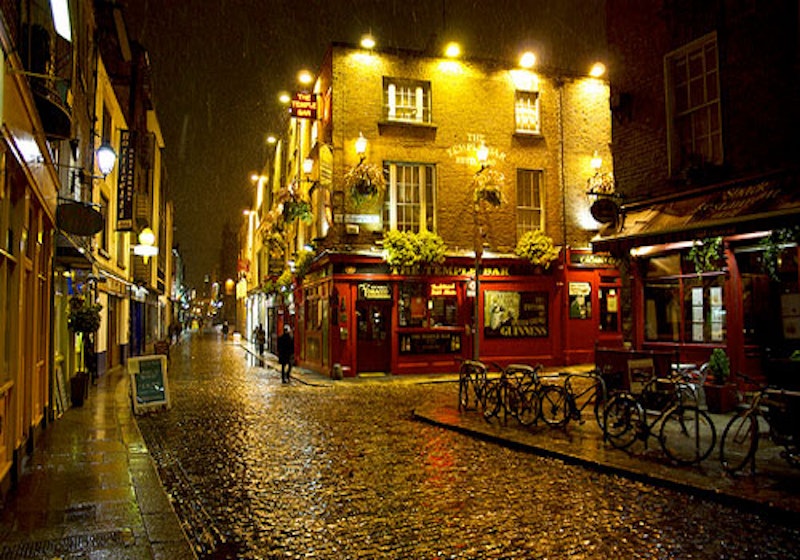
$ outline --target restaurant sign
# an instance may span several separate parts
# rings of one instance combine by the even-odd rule
[[[290,116],[297,118],[312,119],[312,120],[317,118],[317,95],[311,93],[297,92],[291,100],[290,109]]]
[[[358,286],[358,297],[362,300],[392,300],[392,293],[391,286],[387,284],[360,283]]]

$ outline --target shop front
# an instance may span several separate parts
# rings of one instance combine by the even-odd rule
[[[632,326],[631,339],[635,348],[674,351],[681,362],[700,364],[707,361],[713,348],[723,348],[730,357],[732,371],[785,386],[800,386],[800,369],[789,359],[800,347],[800,277],[798,273],[798,248],[800,217],[800,198],[794,177],[774,176],[751,181],[723,185],[700,194],[669,200],[640,209],[632,209],[625,218],[626,225],[618,234],[596,239],[592,246],[629,258]]]
[[[393,271],[378,257],[331,254],[308,275],[296,293],[299,352],[302,365],[329,375],[418,374],[457,371],[459,360],[472,359],[477,342],[481,360],[504,365],[511,363],[558,365],[570,360],[574,363],[590,362],[599,327],[603,329],[602,336],[619,338],[619,276],[608,262],[600,266],[585,261],[566,272],[562,261],[545,271],[537,270],[522,259],[512,258],[484,259],[480,283],[477,332],[474,328],[476,312],[474,270],[471,259],[451,257],[441,264]],[[572,279],[577,295],[568,298],[565,289],[565,274]],[[563,311],[571,305],[577,308],[574,318]],[[564,342],[564,332],[571,332],[568,344]]]

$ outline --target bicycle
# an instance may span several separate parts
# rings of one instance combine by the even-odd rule
[[[538,419],[540,412],[540,402],[538,393],[529,389],[533,385],[537,383],[536,370],[527,365],[517,364],[511,364],[505,368],[493,363],[491,364],[500,370],[499,378],[490,380],[485,402],[484,418],[488,421],[492,418],[498,416],[501,410],[505,413],[502,421],[506,424],[509,414],[521,424],[527,426],[532,424]]]
[[[563,372],[558,375],[564,378],[563,391],[552,389],[548,385],[542,397],[543,402],[548,402],[542,407],[551,409],[549,417],[544,421],[553,426],[565,426],[571,419],[583,424],[583,410],[591,405],[593,409],[593,414],[601,431],[603,428],[605,405],[608,401],[608,396],[604,379],[596,370],[583,373],[573,373]],[[587,387],[577,388],[581,380],[588,381]]]
[[[459,371],[459,396],[458,405],[459,411],[470,410],[470,400],[474,401],[474,408],[480,407],[485,409],[486,397],[486,393],[488,389],[487,370],[486,365],[481,362],[473,360],[461,360]]]
[[[716,442],[716,432],[713,422],[707,413],[694,406],[684,404],[686,388],[680,378],[654,378],[644,383],[641,395],[636,396],[629,391],[620,392],[610,399],[605,409],[603,430],[605,439],[614,447],[620,449],[627,449],[637,440],[643,441],[646,448],[650,436],[655,434],[656,428],[660,426],[657,438],[664,453],[678,464],[687,465],[699,463],[710,455]],[[645,404],[658,405],[659,409],[654,420],[648,423]]]
[[[749,404],[737,412],[728,422],[723,430],[720,445],[720,460],[722,468],[728,473],[733,474],[741,470],[750,462],[752,475],[756,473],[755,458],[761,436],[761,418],[768,425],[767,438],[784,448],[780,455],[793,467],[800,467],[800,392],[768,386],[761,386],[754,394]],[[742,374],[738,375],[751,384],[756,384],[752,379]]]

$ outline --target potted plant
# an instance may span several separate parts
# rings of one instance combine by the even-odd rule
[[[74,333],[82,335],[82,368],[71,379],[71,399],[73,406],[81,406],[88,395],[89,375],[86,369],[94,370],[97,365],[93,362],[95,358],[93,350],[93,335],[99,328],[101,320],[100,313],[102,306],[79,294],[72,297],[69,302],[69,308],[67,322],[68,329]]]
[[[494,207],[499,207],[503,202],[503,195],[502,188],[504,184],[504,174],[492,168],[487,168],[475,174],[472,181],[472,185],[474,202],[478,204],[482,201]]]
[[[344,186],[357,206],[375,198],[385,190],[385,180],[382,168],[372,164],[366,164],[362,162],[349,170],[344,178]]]
[[[729,358],[725,351],[721,348],[715,348],[711,354],[707,366],[709,376],[704,385],[704,390],[708,411],[714,413],[724,413],[729,412],[735,408],[737,400],[736,385],[729,382],[730,372],[730,363]]]
[[[537,229],[532,231],[526,232],[519,240],[515,249],[515,254],[528,260],[536,267],[541,267],[546,270],[558,257],[560,249],[554,246],[552,238],[542,231]]]

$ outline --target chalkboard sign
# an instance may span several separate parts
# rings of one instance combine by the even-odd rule
[[[167,373],[167,358],[163,355],[152,355],[130,358],[128,362],[128,370],[131,377],[131,395],[135,414],[145,411],[160,408],[170,408],[170,400]]]

